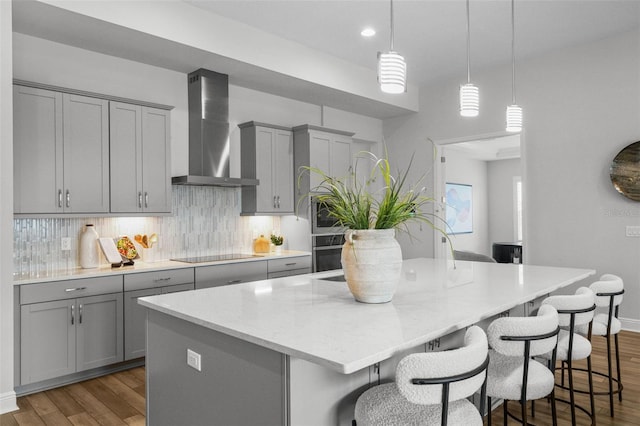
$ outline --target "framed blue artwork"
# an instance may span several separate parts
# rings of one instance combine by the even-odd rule
[[[446,199],[446,212],[447,234],[461,234],[473,232],[473,198],[472,185],[453,183],[445,183]]]

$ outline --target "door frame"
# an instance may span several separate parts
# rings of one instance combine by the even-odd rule
[[[434,207],[434,213],[438,215],[444,219],[445,205],[446,162],[442,162],[441,158],[445,155],[446,146],[458,143],[476,141],[487,139],[494,139],[514,135],[514,133],[503,131],[494,132],[461,137],[433,140],[435,152],[433,180],[434,196],[436,203]],[[522,202],[523,218],[523,244],[527,240],[528,230],[526,217],[528,193],[526,184],[527,179],[525,131],[519,132],[520,141],[521,176],[523,196]],[[451,258],[451,252],[447,244],[443,242],[440,233],[434,232],[433,244],[434,258],[439,259]],[[528,251],[523,249],[523,257],[522,262],[526,263],[528,256]]]

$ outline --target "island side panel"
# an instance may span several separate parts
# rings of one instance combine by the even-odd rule
[[[298,425],[339,426],[351,426],[354,419],[354,411],[356,399],[372,384],[377,384],[377,375],[373,371],[373,367],[368,367],[350,374],[343,374],[320,365],[289,356],[288,368],[289,372],[290,424],[294,426]]]
[[[147,356],[146,360],[147,388],[147,425],[208,425],[241,426],[253,424],[286,425],[286,369],[285,356],[279,353],[153,310],[147,310]],[[201,355],[201,372],[187,364],[187,348]]]

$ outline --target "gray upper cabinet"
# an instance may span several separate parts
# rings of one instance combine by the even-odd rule
[[[111,191],[111,213],[171,213],[170,159],[169,144],[170,137],[169,124],[169,111],[125,103],[110,101],[110,137],[111,171],[110,175]]]
[[[294,184],[293,157],[293,142],[292,133],[289,128],[254,122],[249,122],[238,125],[241,129],[241,174],[243,178],[259,179],[260,183],[258,186],[246,186],[242,188],[242,214],[269,214],[273,215],[290,214],[294,212],[293,190]]]
[[[296,187],[295,196],[295,203],[310,192],[314,192],[323,179],[316,173],[309,173],[300,167],[311,167],[323,171],[327,176],[350,180],[352,171],[352,137],[355,133],[309,125],[293,127],[295,150],[294,164],[297,182],[301,183]]]
[[[109,209],[109,152],[108,101],[101,99],[15,85],[14,92],[14,212],[27,214],[34,213],[107,213]]]

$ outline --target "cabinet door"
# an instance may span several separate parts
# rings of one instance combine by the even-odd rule
[[[20,347],[21,365],[20,384],[24,385],[76,372],[76,348],[75,325],[77,318],[73,311],[77,310],[75,299],[58,301],[21,305],[21,342]]]
[[[145,356],[146,346],[146,309],[137,303],[137,299],[140,297],[152,296],[161,294],[161,288],[143,289],[142,290],[128,291],[124,293],[124,322],[125,326],[124,335],[125,340],[124,347],[124,359],[129,360]]]
[[[63,110],[64,132],[63,142],[64,168],[64,212],[69,213],[105,213],[109,211],[109,154],[108,101],[89,97],[67,94],[63,94]]]
[[[274,182],[273,191],[277,198],[276,209],[279,213],[293,212],[294,208],[293,193],[294,189],[293,152],[293,142],[292,131],[276,130],[272,164]]]
[[[330,172],[332,177],[343,178],[341,179],[349,178],[352,170],[351,138],[350,138],[337,135],[332,138],[330,154],[331,163],[330,161],[331,167]]]
[[[123,361],[123,293],[117,293],[76,299],[78,305],[77,312],[76,332],[77,342],[77,355],[76,370],[81,371]]]
[[[167,213],[171,212],[171,188],[170,149],[170,116],[169,111],[146,107],[142,107],[142,176],[143,198],[143,208],[144,212]]]
[[[63,135],[62,94],[51,91],[15,85],[13,90],[14,122],[14,213],[62,213],[63,169],[62,139]]]
[[[256,158],[255,165],[256,171],[255,176],[260,182],[256,189],[256,210],[259,212],[273,212],[277,210],[276,203],[275,182],[273,178],[273,153],[276,148],[276,130],[267,128],[256,127],[256,143],[255,152]]]
[[[331,139],[328,134],[320,133],[312,133],[310,137],[310,166],[313,168],[318,169],[331,177]],[[315,192],[318,185],[322,182],[322,178],[315,172],[310,172],[310,191]]]
[[[111,212],[126,213],[138,212],[142,210],[142,163],[141,159],[142,145],[142,133],[141,106],[115,102],[110,102],[110,188]]]

